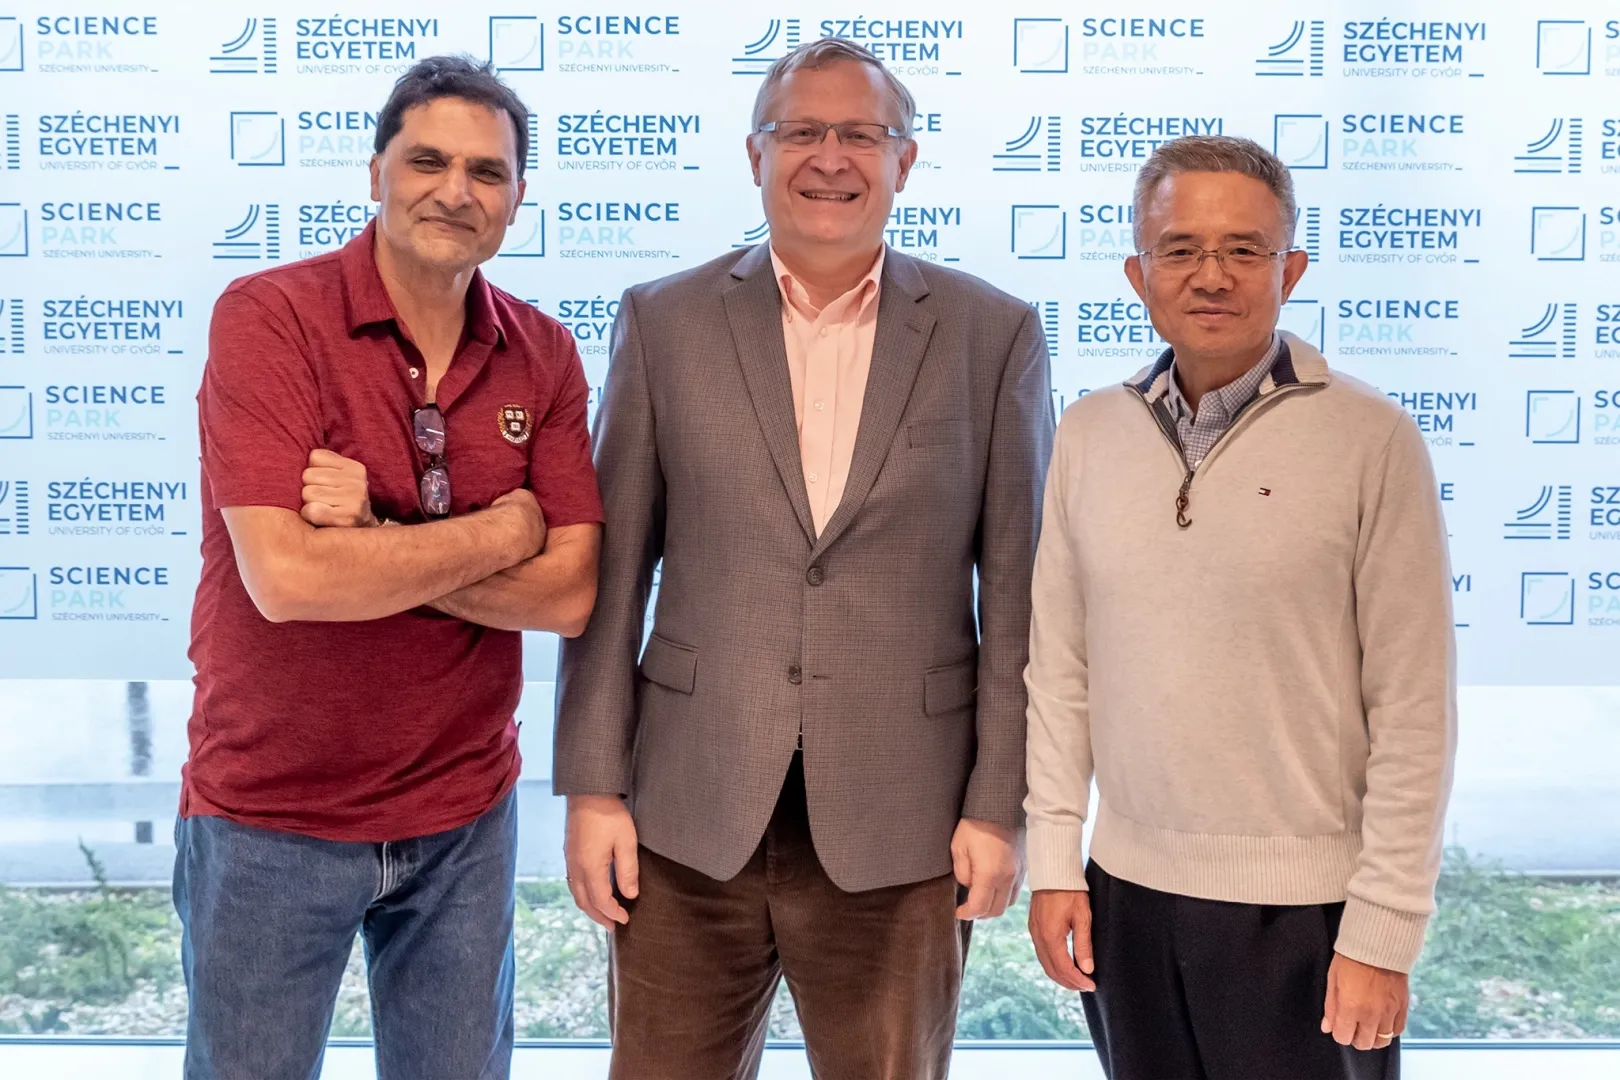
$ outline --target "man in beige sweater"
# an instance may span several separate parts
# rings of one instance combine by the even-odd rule
[[[1165,143],[1140,172],[1134,197],[1137,252],[1125,269],[1170,350],[1124,385],[1094,391],[1067,410],[1057,433],[1036,563],[1028,685],[1028,837],[1031,935],[1048,976],[1086,994],[1085,1009],[1106,1073],[1115,1080],[1233,1076],[1242,1080],[1395,1077],[1412,970],[1432,907],[1455,743],[1455,662],[1445,528],[1426,448],[1414,422],[1378,390],[1333,371],[1309,344],[1275,330],[1279,311],[1309,261],[1293,244],[1295,204],[1288,170],[1249,140],[1199,136]],[[1099,795],[1088,866],[1081,851],[1093,775]]]

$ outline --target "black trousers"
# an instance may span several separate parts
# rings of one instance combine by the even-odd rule
[[[1399,1080],[1399,1039],[1383,1050],[1363,1051],[1341,1046],[1320,1031],[1329,965],[1344,905],[1273,906],[1210,901],[1161,892],[1111,876],[1093,860],[1088,866],[1097,992],[1083,995],[1088,1024],[1109,1080]]]

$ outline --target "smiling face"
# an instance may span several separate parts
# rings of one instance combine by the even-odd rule
[[[1170,271],[1134,254],[1126,262],[1126,274],[1147,307],[1156,330],[1179,353],[1215,359],[1249,356],[1268,347],[1282,305],[1305,270],[1309,257],[1297,250],[1253,270],[1224,269],[1212,255],[1189,273]],[[1290,231],[1277,196],[1262,181],[1236,172],[1182,172],[1165,177],[1152,194],[1137,225],[1141,248],[1149,250],[1176,242],[1212,250],[1224,244],[1245,243],[1270,251],[1288,248]]]
[[[890,139],[887,145],[872,151],[848,151],[831,131],[820,144],[806,148],[780,144],[769,133],[754,133],[747,142],[755,183],[760,186],[773,248],[787,259],[800,252],[807,256],[852,255],[874,250],[881,243],[895,194],[903,189],[916,153],[916,143],[908,139]],[[871,65],[847,60],[816,69],[800,68],[783,77],[764,116],[765,121],[800,120],[877,123],[903,130],[908,126],[879,71]]]
[[[508,113],[459,98],[443,97],[405,110],[401,129],[371,161],[371,197],[380,203],[377,220],[378,235],[399,259],[441,272],[460,273],[486,261],[497,252],[521,201],[526,184],[517,175],[516,130]]]

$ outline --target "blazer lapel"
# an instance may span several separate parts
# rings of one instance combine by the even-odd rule
[[[737,279],[722,295],[738,358],[757,418],[785,490],[808,540],[814,542],[815,530],[803,476],[796,417],[783,333],[779,287],[774,278],[768,244],[760,244],[749,251],[732,267],[732,276]]]
[[[872,358],[850,468],[841,501],[814,544],[814,554],[819,555],[846,529],[866,499],[886,461],[917,376],[936,318],[918,304],[929,292],[922,275],[912,260],[892,250],[886,254]]]

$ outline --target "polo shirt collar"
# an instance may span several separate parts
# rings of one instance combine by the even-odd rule
[[[339,258],[342,274],[346,327],[351,336],[364,326],[386,322],[397,322],[397,312],[381,279],[375,258],[376,224],[375,219],[340,249]],[[480,270],[475,270],[468,291],[468,330],[470,338],[487,346],[504,348],[507,336],[494,302],[490,287]]]
[[[493,298],[491,287],[480,270],[476,269],[469,285],[469,325],[472,337],[485,345],[504,348],[506,341],[506,332]]]

